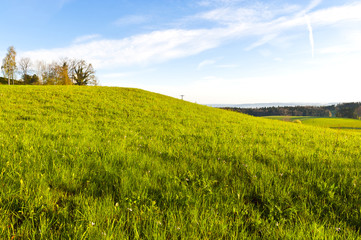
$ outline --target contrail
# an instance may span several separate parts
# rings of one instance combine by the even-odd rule
[[[313,31],[309,17],[306,14],[305,16],[305,20],[306,18],[307,25],[309,32],[309,38],[312,51],[312,59],[314,56],[314,44]]]

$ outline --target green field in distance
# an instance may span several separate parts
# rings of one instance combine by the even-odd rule
[[[302,116],[268,116],[267,119],[273,119],[285,121],[290,122],[299,122],[295,120],[297,120],[301,121],[304,124],[321,127],[331,128],[334,129],[338,129],[354,131],[361,131],[361,120],[344,118],[324,118],[320,117]]]

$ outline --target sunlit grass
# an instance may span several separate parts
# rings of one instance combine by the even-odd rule
[[[361,224],[361,197],[360,160],[361,134],[336,131],[329,129],[257,118],[237,113],[202,106],[136,89],[89,87],[0,86],[0,93],[0,236],[5,239],[220,239],[354,239],[358,237]]]
[[[305,124],[319,127],[323,127],[341,130],[356,131],[360,131],[361,129],[361,120],[345,118],[324,118],[320,117],[304,116],[270,116],[264,118],[271,119],[280,120],[290,122],[295,122],[298,120]]]

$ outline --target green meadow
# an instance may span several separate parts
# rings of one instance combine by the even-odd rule
[[[0,239],[355,239],[360,238],[361,220],[361,133],[335,130],[327,128],[254,117],[238,113],[207,107],[137,89],[100,87],[52,86],[0,86]]]
[[[295,120],[298,120],[305,124],[314,126],[323,127],[341,130],[360,131],[361,129],[361,120],[345,118],[324,118],[320,117],[302,116],[271,116],[267,117],[264,117],[268,119],[273,119],[291,122],[298,122]]]

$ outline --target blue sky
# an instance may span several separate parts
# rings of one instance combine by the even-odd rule
[[[40,59],[50,63],[64,57],[84,59],[93,64],[101,86],[135,87],[179,98],[180,95],[185,95],[185,100],[205,104],[230,104],[280,102],[334,102],[361,101],[361,0],[298,0],[294,1],[278,0],[259,1],[241,0],[75,0],[13,0],[1,2],[0,19],[1,30],[0,47],[0,58],[5,57],[6,49],[12,45],[16,48],[19,57],[30,57],[34,63]]]

